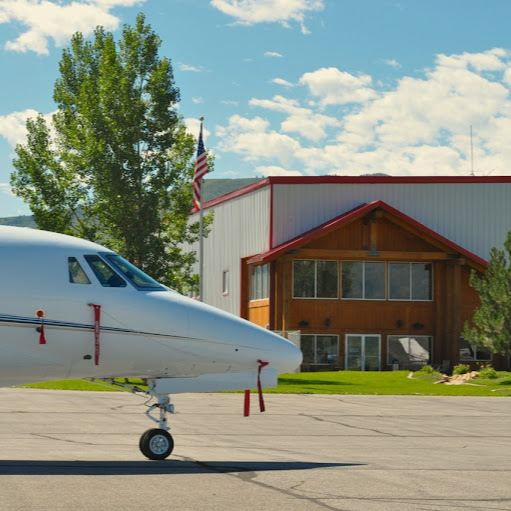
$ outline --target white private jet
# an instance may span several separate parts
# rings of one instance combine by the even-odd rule
[[[65,235],[24,228],[0,226],[0,387],[52,380],[90,378],[110,381],[114,378],[147,378],[149,395],[157,400],[146,413],[159,427],[145,431],[138,442],[142,453],[150,459],[165,459],[172,451],[174,443],[168,430],[166,414],[175,411],[169,397],[171,393],[251,389],[277,386],[277,374],[292,371],[300,365],[302,357],[300,350],[287,340],[249,322],[182,295],[160,284],[118,255],[98,244]],[[150,415],[158,407],[159,419]],[[244,414],[248,414],[247,393]],[[141,391],[136,387],[129,387],[133,391]]]

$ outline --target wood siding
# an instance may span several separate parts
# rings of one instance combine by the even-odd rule
[[[338,369],[345,369],[345,339],[347,334],[381,334],[381,370],[392,369],[387,363],[387,337],[391,335],[412,336],[431,336],[433,340],[432,349],[433,365],[451,367],[459,361],[459,340],[464,322],[470,319],[478,302],[477,294],[469,285],[471,269],[466,260],[455,254],[448,253],[446,247],[404,224],[386,213],[376,211],[369,215],[313,241],[300,248],[297,253],[285,255],[274,261],[272,268],[272,291],[270,303],[258,306],[256,302],[249,302],[246,317],[263,326],[269,321],[272,330],[300,330],[302,334],[323,334],[339,336]],[[350,260],[387,262],[398,261],[431,263],[433,268],[433,299],[429,301],[358,300],[341,298],[341,260]],[[339,299],[292,298],[293,262],[298,259],[339,260]]]
[[[247,319],[252,322],[264,328],[268,327],[270,322],[270,315],[269,310],[270,308],[269,299],[260,300],[250,301],[248,307],[248,315]]]

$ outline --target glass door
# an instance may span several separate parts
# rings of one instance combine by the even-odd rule
[[[346,370],[375,371],[380,371],[381,347],[381,336],[373,334],[368,335],[358,334],[346,334]]]
[[[359,335],[346,335],[346,364],[345,366],[346,370],[362,370],[362,341],[363,337]]]

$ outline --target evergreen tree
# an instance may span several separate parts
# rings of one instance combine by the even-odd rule
[[[475,312],[473,318],[474,327],[466,323],[463,332],[463,336],[466,340],[487,352],[510,356],[511,352],[511,230],[504,245],[504,251],[493,247],[490,253],[490,260],[485,275],[478,276],[474,271],[471,276],[470,283],[478,292],[482,304]]]
[[[198,225],[187,225],[192,202],[192,180],[196,144],[193,136],[186,133],[182,119],[175,113],[180,91],[175,87],[171,60],[157,56],[161,40],[146,23],[144,15],[139,13],[135,27],[124,26],[122,37],[117,44],[112,34],[98,26],[91,41],[86,41],[81,33],[74,34],[69,48],[64,49],[60,65],[60,76],[55,83],[54,98],[58,108],[49,127],[42,116],[27,121],[27,143],[17,146],[11,183],[15,194],[28,202],[39,228],[73,235],[102,243],[121,254],[161,282],[180,290],[192,285],[196,279],[190,272],[196,254],[183,252],[178,244],[194,241],[198,236]]]

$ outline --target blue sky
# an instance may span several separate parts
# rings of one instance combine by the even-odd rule
[[[118,37],[123,24],[132,24],[140,11],[162,39],[161,54],[172,58],[176,82],[181,92],[180,112],[192,133],[198,134],[198,117],[205,116],[205,146],[216,155],[215,172],[209,177],[226,178],[277,175],[356,175],[380,172],[395,176],[454,175],[511,175],[511,40],[509,36],[511,1],[502,0],[165,0],[0,0],[0,59],[2,66],[0,86],[0,217],[30,213],[27,205],[13,196],[8,185],[15,145],[24,141],[26,117],[40,112],[50,117],[55,108],[52,96],[62,50],[76,30],[88,35],[100,24]],[[473,131],[473,166],[471,159],[470,125]]]

